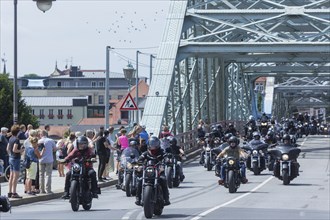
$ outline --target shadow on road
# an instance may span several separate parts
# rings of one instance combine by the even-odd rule
[[[175,219],[184,218],[191,217],[191,215],[179,214],[162,214],[161,216],[157,216],[157,219]]]

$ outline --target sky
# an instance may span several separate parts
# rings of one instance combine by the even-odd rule
[[[139,76],[149,76],[150,68],[150,54],[157,56],[158,48],[162,38],[169,6],[170,0],[58,0],[54,1],[50,10],[44,13],[38,9],[35,2],[31,0],[18,0],[17,9],[17,44],[18,50],[17,55],[18,77],[33,73],[42,76],[48,76],[54,71],[56,62],[59,70],[64,70],[66,66],[78,66],[85,70],[95,70],[106,69],[106,45],[113,48],[110,53],[110,72],[123,73],[123,69],[129,62],[136,68],[136,50],[143,53],[138,55],[139,63]],[[5,62],[7,71],[12,77],[14,72],[14,0],[0,0],[0,71],[1,73]]]

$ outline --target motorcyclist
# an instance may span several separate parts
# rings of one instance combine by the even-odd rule
[[[271,146],[275,146],[277,143],[277,138],[274,132],[270,130],[266,133],[268,134],[265,136],[265,143],[269,144]]]
[[[116,188],[120,190],[123,186],[123,179],[124,169],[126,168],[127,162],[133,163],[131,162],[136,161],[137,161],[140,155],[139,152],[138,147],[138,143],[135,139],[131,139],[129,143],[129,147],[124,149],[121,154],[120,163],[120,167],[118,177],[118,183],[116,184]]]
[[[251,115],[249,117],[249,121],[245,124],[244,128],[245,132],[245,137],[247,140],[251,140],[251,133],[257,131],[258,129],[255,118]],[[249,132],[249,128],[251,129]]]
[[[201,152],[200,160],[199,162],[201,165],[204,164],[204,157],[205,153],[205,149],[208,145],[212,150],[215,146],[214,142],[214,138],[212,134],[213,133],[206,133],[205,135],[205,139],[203,148]]]
[[[163,161],[165,156],[165,152],[163,150],[160,146],[160,141],[158,137],[154,135],[150,137],[149,141],[148,150],[140,155],[138,162],[140,164],[144,164],[148,161],[150,160]],[[164,200],[164,205],[170,205],[169,196],[169,192],[164,171],[160,171],[160,176],[159,183],[162,188]],[[135,204],[137,205],[141,205],[142,182],[142,178],[138,178],[137,185],[136,201]]]
[[[170,153],[172,153],[175,157],[177,159],[177,163],[179,166],[180,179],[181,183],[183,181],[185,177],[183,173],[183,170],[181,161],[182,161],[185,154],[182,148],[182,147],[177,145],[177,139],[175,137],[171,136],[167,137],[168,141],[169,139],[170,145]]]
[[[241,158],[246,158],[247,156],[245,152],[239,146],[239,140],[237,137],[233,136],[229,138],[228,143],[229,141],[229,146],[224,149],[217,157],[217,160],[219,160],[224,157],[228,157],[230,156],[235,158],[238,160]],[[248,182],[248,181],[245,174],[246,172],[245,162],[240,164],[241,182],[244,184]],[[225,178],[226,174],[225,173],[225,169],[227,165],[226,162],[221,166],[221,176],[219,180],[218,179],[218,184],[221,185],[225,182]]]
[[[228,142],[230,138],[230,137],[234,136],[230,133],[229,133],[225,134],[225,135],[223,139],[223,143],[219,146],[213,149],[213,152],[217,155],[219,155],[221,151],[225,149],[225,148],[229,146],[229,143]],[[215,175],[220,177],[221,164],[220,160],[219,162],[218,160],[215,166]]]
[[[238,134],[237,130],[235,129],[237,128],[235,128],[233,123],[229,123],[228,126],[228,128],[225,132],[225,134],[230,133],[234,135],[235,136],[239,135]]]
[[[256,131],[254,133],[253,131],[253,135],[252,133],[253,139],[248,143],[251,145],[255,145],[264,144],[266,143],[260,140],[261,136],[260,132]]]
[[[76,139],[76,145],[77,147],[72,150],[68,155],[68,156],[63,159],[59,160],[59,162],[63,163],[67,163],[76,158],[79,159],[85,158],[86,159],[96,158],[93,148],[88,147],[88,140],[85,136],[81,136]],[[89,177],[91,180],[91,189],[93,198],[98,198],[98,196],[97,191],[98,193],[96,174],[95,170],[93,168],[93,164],[89,162],[86,166],[86,172]],[[61,198],[66,199],[70,198],[69,190],[70,188],[71,174],[71,170],[69,170],[66,174],[65,183],[64,194]]]

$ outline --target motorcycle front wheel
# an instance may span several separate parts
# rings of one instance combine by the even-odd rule
[[[282,171],[283,179],[283,185],[289,185],[290,182],[288,170],[286,169]]]
[[[79,194],[78,185],[78,181],[74,180],[71,182],[70,191],[70,199],[71,207],[73,211],[78,211],[79,207]]]
[[[131,174],[126,174],[125,180],[125,184],[124,182],[125,186],[126,196],[129,197],[130,197],[132,193],[131,192],[131,178],[132,178]]]
[[[154,211],[154,200],[153,187],[151,186],[145,186],[143,192],[143,201],[144,213],[146,218],[152,218]]]
[[[166,172],[166,176],[168,187],[171,188],[173,187],[173,171],[172,167],[168,166],[170,167],[167,167]]]
[[[87,204],[84,204],[82,205],[84,210],[90,210],[92,206],[92,202],[91,202]]]
[[[234,171],[233,170],[229,170],[228,173],[228,183],[229,193],[234,193],[236,192],[235,179]]]

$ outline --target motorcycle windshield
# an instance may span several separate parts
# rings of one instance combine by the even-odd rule
[[[295,159],[298,157],[301,151],[301,149],[295,147],[289,146],[285,146],[281,145],[283,146],[277,146],[276,148],[269,151],[270,153],[278,158],[281,158],[282,154],[288,154],[290,160]]]

